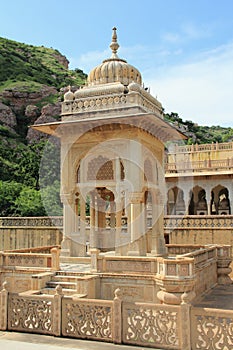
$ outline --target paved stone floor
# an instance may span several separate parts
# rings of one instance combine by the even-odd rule
[[[194,302],[193,305],[196,307],[214,308],[219,309],[224,309],[233,310],[233,284],[228,284],[230,285],[218,285],[212,289],[201,298]]]
[[[143,347],[137,347],[131,346],[119,345],[108,343],[91,341],[75,339],[65,338],[60,338],[51,336],[41,335],[26,333],[8,332],[0,331],[0,349],[11,350],[73,350],[71,349],[80,350],[121,350],[151,350],[151,348]]]

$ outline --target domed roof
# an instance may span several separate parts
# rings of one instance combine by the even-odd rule
[[[112,41],[110,47],[112,51],[112,55],[111,58],[105,60],[99,65],[93,69],[91,71],[88,76],[88,86],[103,84],[108,83],[119,82],[126,86],[128,86],[131,82],[135,82],[141,85],[142,81],[141,75],[139,71],[134,67],[132,65],[128,64],[126,60],[120,59],[117,54],[117,51],[119,47],[117,40],[116,27],[113,28]]]

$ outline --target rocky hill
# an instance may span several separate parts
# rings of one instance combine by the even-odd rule
[[[187,143],[190,144],[195,144],[193,143],[202,144],[216,142],[220,143],[233,141],[233,128],[229,127],[213,126],[200,126],[190,120],[183,120],[177,113],[173,113],[168,114],[164,114],[164,119],[170,123],[182,132],[187,136]]]
[[[68,66],[69,62],[59,51],[49,48],[32,46],[6,39],[0,37],[0,124],[17,133],[22,138],[22,142],[27,143],[26,140],[33,142],[33,134],[28,133],[28,125],[33,124],[40,116],[46,123],[46,117],[59,118],[60,110],[60,102],[65,90],[68,85],[77,86],[83,85],[87,75],[78,69],[74,70],[69,70]]]
[[[79,69],[69,70],[67,58],[56,50],[49,48],[32,46],[6,39],[0,37],[0,216],[19,215],[27,216],[47,214],[41,199],[39,176],[40,161],[45,146],[46,136],[29,128],[34,123],[40,123],[56,121],[60,118],[60,103],[68,84],[77,87],[84,84],[86,79],[86,74]],[[56,215],[61,214],[61,207],[59,203],[59,172],[57,164],[51,162],[48,166],[48,175],[45,179],[48,193],[53,193],[53,198],[47,198],[52,202],[56,201],[57,205],[53,205],[54,211],[49,215]],[[49,147],[54,160],[54,155],[59,152],[58,143],[53,143]]]
[[[59,146],[57,142],[47,145],[47,152],[51,154],[51,158],[44,173],[43,181],[45,186],[42,190],[39,178],[40,163],[46,141],[47,136],[28,127],[34,123],[44,123],[59,120],[60,116],[60,103],[69,84],[75,89],[84,84],[87,77],[85,73],[79,69],[70,70],[67,58],[58,51],[52,48],[38,47],[6,39],[0,37],[0,216],[25,216],[46,215],[45,202],[52,208],[49,215],[61,215],[61,206],[59,202],[59,164],[54,163],[55,154],[59,154]],[[165,114],[165,119],[187,135],[189,143],[227,142],[233,139],[233,129],[217,127],[201,127],[190,121],[184,121],[175,113]],[[42,201],[41,197],[43,190],[46,195]]]

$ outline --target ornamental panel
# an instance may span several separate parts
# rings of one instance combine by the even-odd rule
[[[32,297],[20,296],[16,294],[10,294],[8,301],[8,329],[14,331],[20,331],[36,333],[43,334],[52,334],[52,299],[47,297],[40,298],[36,297]]]
[[[166,349],[180,349],[180,336],[179,332],[180,322],[180,311],[179,307],[148,304],[138,303],[132,304],[126,302],[123,306],[123,343],[134,344],[145,346],[151,346]]]
[[[191,320],[192,328],[191,337],[192,349],[201,350],[201,349],[206,350],[206,349],[213,350],[221,350],[219,349],[229,350],[233,349],[233,312],[216,309],[196,308],[192,308],[191,313]]]
[[[93,300],[94,301],[88,300],[75,300],[71,298],[66,298],[62,300],[62,313],[63,317],[62,326],[62,335],[67,337],[71,337],[109,341],[113,340],[112,339],[112,324],[113,320],[112,301],[102,301],[104,302]]]

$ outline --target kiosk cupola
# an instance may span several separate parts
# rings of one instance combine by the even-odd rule
[[[141,85],[142,79],[140,72],[136,68],[129,64],[128,64],[126,60],[119,58],[117,53],[119,46],[117,40],[117,36],[116,29],[114,26],[112,36],[112,41],[110,45],[111,51],[112,49],[112,54],[110,58],[106,59],[99,65],[93,69],[91,71],[88,76],[88,85],[90,86],[102,84],[109,83],[119,82],[125,86],[128,86],[130,83],[135,82]]]

